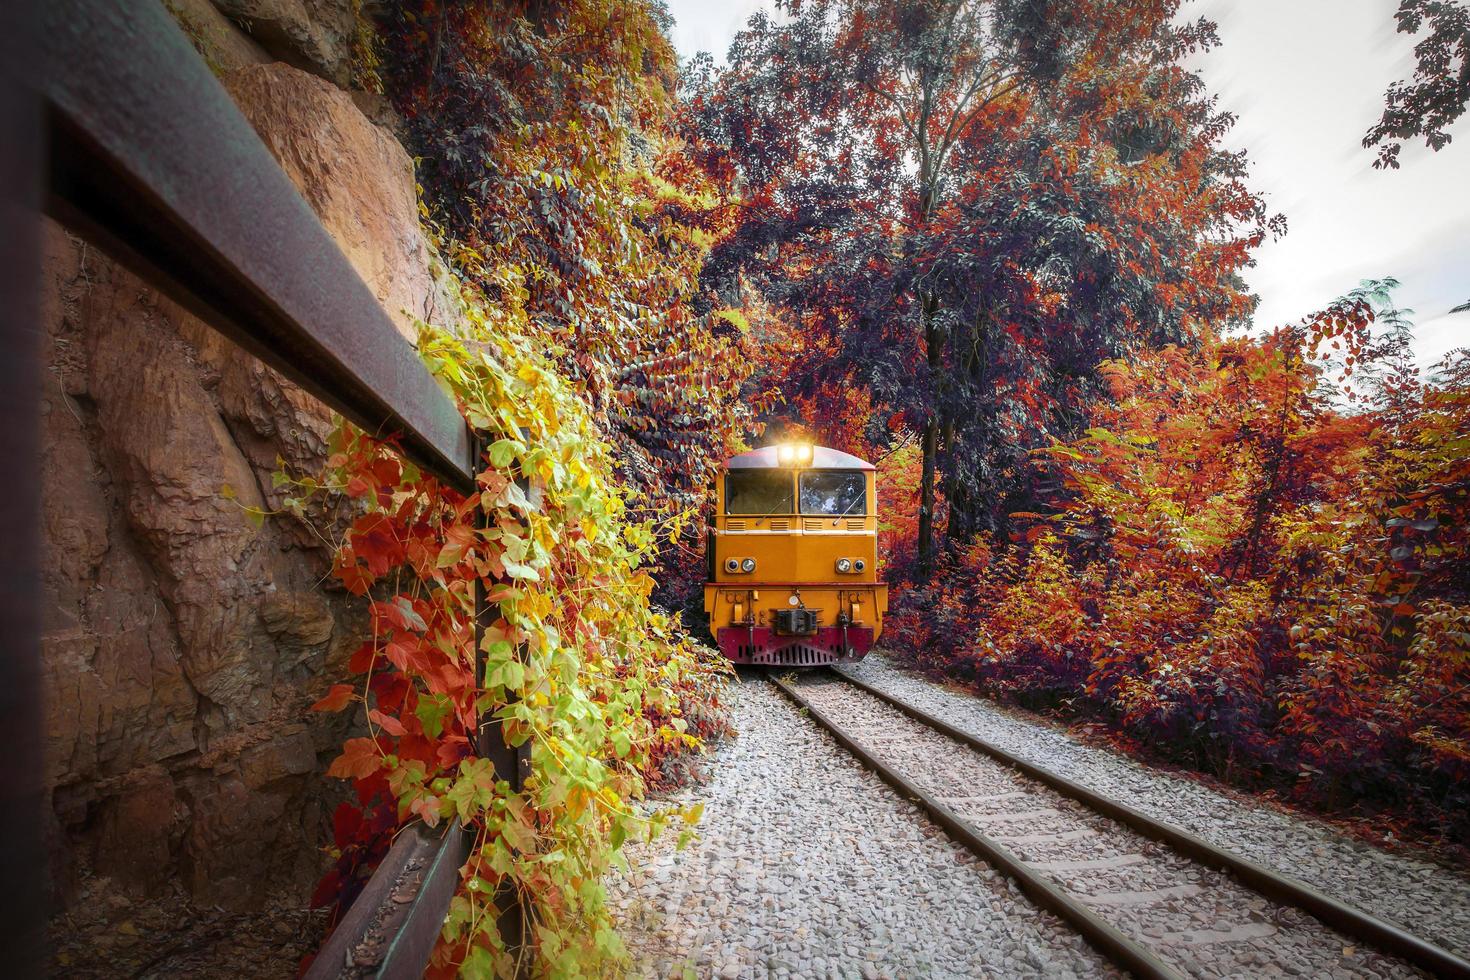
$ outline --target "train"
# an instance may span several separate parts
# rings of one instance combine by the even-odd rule
[[[879,579],[877,564],[876,466],[848,453],[807,443],[787,442],[742,453],[723,461],[716,478],[714,513],[706,537],[707,575],[703,598],[710,631],[719,649],[731,663],[790,667],[821,666],[860,660],[879,638],[888,606],[888,586]]]

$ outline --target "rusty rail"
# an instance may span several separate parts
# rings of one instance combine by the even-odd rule
[[[468,426],[159,0],[30,0],[7,25],[0,135],[6,145],[0,238],[7,292],[3,311],[7,348],[0,399],[7,423],[0,449],[16,460],[34,458],[40,370],[34,356],[38,208],[93,241],[129,269],[365,430],[394,439],[409,459],[461,491],[472,492],[478,455]],[[5,831],[0,860],[13,913],[0,915],[12,975],[40,975],[45,910],[34,896],[40,891],[39,682],[37,520],[39,494],[24,464],[5,482],[6,585],[0,611],[10,653],[0,668],[0,735],[22,778],[4,781]],[[320,954],[312,976],[421,976],[473,841],[458,825],[439,835],[416,824],[406,829]],[[501,777],[515,779],[515,754],[491,752]]]

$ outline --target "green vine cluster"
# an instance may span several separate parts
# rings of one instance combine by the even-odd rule
[[[334,573],[353,592],[371,597],[373,636],[351,660],[359,681],[334,687],[318,709],[365,708],[369,734],[348,741],[329,774],[353,779],[362,805],[337,817],[339,862],[327,884],[340,890],[359,880],[400,820],[459,820],[478,834],[434,961],[435,973],[474,976],[511,975],[518,967],[495,927],[494,896],[506,887],[518,891],[530,916],[532,973],[556,976],[599,975],[625,955],[608,916],[602,882],[629,839],[652,839],[672,821],[681,827],[681,847],[699,818],[699,809],[640,806],[646,779],[668,755],[698,749],[704,737],[724,727],[717,706],[727,667],[648,602],[654,580],[641,567],[672,519],[660,523],[632,514],[615,476],[615,458],[579,392],[556,370],[556,358],[524,313],[525,285],[507,271],[494,309],[469,296],[457,333],[423,326],[419,348],[428,367],[448,387],[488,446],[476,493],[465,497],[401,460],[393,448],[345,425],[338,430],[325,482],[356,500],[361,510],[338,547]],[[470,740],[477,715],[499,718],[508,743],[530,746],[530,775],[519,793],[472,752]],[[483,682],[476,684],[473,619],[475,583],[483,583],[495,613],[482,638]]]

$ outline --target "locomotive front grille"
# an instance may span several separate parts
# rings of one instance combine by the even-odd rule
[[[752,650],[744,648],[754,664],[778,666],[820,666],[841,661],[845,653],[840,643],[827,647],[796,643],[774,650]]]

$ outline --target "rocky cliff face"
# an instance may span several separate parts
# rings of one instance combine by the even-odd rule
[[[243,909],[284,893],[300,901],[321,872],[327,823],[339,788],[320,777],[351,720],[308,712],[364,635],[365,610],[329,583],[329,537],[336,514],[318,513],[310,524],[282,514],[254,527],[241,506],[279,509],[282,495],[270,485],[278,458],[297,471],[316,472],[332,425],[329,411],[99,253],[53,225],[48,231],[45,312],[48,376],[44,410],[45,662],[54,885],[63,900],[79,872],[90,869],[132,893],[156,893],[178,882],[198,901]],[[411,161],[390,133],[364,118],[351,95],[324,79],[267,58],[294,43],[295,61],[344,82],[347,20],[335,17],[347,2],[192,3],[174,8],[245,114],[406,335],[414,318],[439,319],[448,297],[435,286],[430,252],[420,231]],[[305,24],[311,45],[283,26],[251,39],[219,12],[255,24]]]

